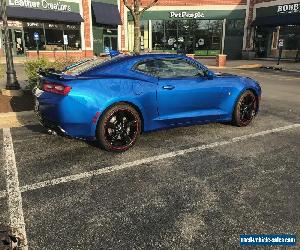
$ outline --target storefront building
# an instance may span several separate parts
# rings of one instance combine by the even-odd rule
[[[179,0],[159,0],[157,4],[145,12],[142,17],[141,32],[141,38],[142,50],[146,52],[167,52],[176,53],[181,52],[194,54],[198,56],[214,56],[221,53],[227,54],[229,59],[240,59],[247,53],[255,57],[278,57],[278,41],[284,41],[283,58],[294,58],[299,56],[300,28],[300,3],[295,0],[206,0],[202,1],[194,0],[187,1]],[[40,55],[50,57],[66,56],[88,57],[105,53],[105,48],[124,51],[132,51],[134,34],[133,23],[131,15],[121,0],[6,0],[9,24],[9,34],[12,41],[13,52],[15,56],[37,57],[37,48]],[[38,42],[33,38],[36,32],[39,36]],[[2,42],[0,48],[0,55],[4,53]],[[2,28],[0,33],[1,41],[3,36]],[[150,1],[146,0],[141,3],[146,4]],[[65,36],[68,40],[65,45]]]
[[[63,1],[55,0],[7,0],[7,8],[9,31],[9,35],[12,42],[12,47],[14,56],[24,56],[31,57],[44,56],[54,58],[62,56],[83,57],[88,57],[92,56],[96,53],[104,53],[104,46],[113,47],[118,50],[118,25],[121,24],[117,1],[96,0],[92,2],[89,0],[67,0]],[[117,40],[116,44],[103,44],[107,40],[104,35],[108,33],[107,37],[111,40],[111,32],[113,36]],[[4,54],[3,47],[3,43],[0,44],[0,54]],[[2,28],[0,34],[2,42],[3,32]],[[99,40],[99,43],[95,42],[95,38]],[[108,4],[113,1],[116,4]]]
[[[105,48],[109,48],[114,50],[118,50],[119,48],[118,30],[118,26],[122,24],[120,15],[119,11],[119,7],[118,0],[106,0],[108,1],[103,0],[99,1],[93,0],[91,3],[92,12],[93,34],[93,50],[95,55],[99,55],[105,52]]]
[[[7,0],[7,10],[9,30],[9,35],[12,42],[12,47],[14,56],[21,56],[36,57],[38,52],[42,56],[56,57],[67,51],[70,55],[79,56],[92,55],[89,36],[85,39],[86,30],[89,28],[83,21],[89,22],[89,16],[87,11],[83,11],[83,7],[86,3],[80,0],[67,1],[47,0]],[[64,43],[64,36],[68,37],[68,44]],[[34,35],[38,36],[36,39]]]
[[[278,51],[279,41],[283,45],[282,58],[295,59],[300,58],[300,2],[294,0],[290,1],[286,0],[279,0],[281,1],[263,2],[259,1],[254,6],[252,27],[253,31],[252,38],[252,46],[256,57],[278,57],[279,49]]]
[[[237,59],[241,58],[242,54],[244,30],[246,14],[246,2],[241,0],[219,1],[214,0],[210,1],[173,1],[161,0],[154,6],[145,12],[142,17],[141,34],[141,42],[143,51],[160,52],[181,52],[194,54],[198,56],[215,56],[221,53],[226,53],[230,59]],[[134,31],[132,18],[130,13],[125,7],[123,11],[121,10],[124,25],[122,27],[122,47],[131,51],[133,48],[133,33]]]

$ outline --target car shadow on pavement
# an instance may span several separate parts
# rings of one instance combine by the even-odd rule
[[[7,107],[1,105],[0,111],[5,112],[16,112],[29,111],[33,110],[34,105],[34,101],[32,93],[29,91],[24,90],[22,96],[15,96],[11,97],[5,96],[1,96],[1,100],[4,102],[8,102],[6,103],[11,105],[7,105]],[[2,111],[1,109],[5,109],[5,108],[7,109]]]

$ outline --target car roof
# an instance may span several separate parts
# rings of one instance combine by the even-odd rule
[[[153,53],[155,54],[142,54],[138,55],[128,56],[128,60],[130,57],[130,60],[137,61],[149,59],[156,59],[173,58],[182,58],[186,57],[184,55],[176,54],[157,54]]]
[[[150,53],[152,54],[131,55],[120,55],[112,58],[112,59],[105,62],[96,67],[92,68],[89,72],[94,71],[101,70],[102,74],[116,74],[116,72],[123,73],[127,71],[133,67],[136,63],[146,60],[157,59],[176,58],[180,59],[184,59],[188,58],[184,55],[176,54],[158,54]]]

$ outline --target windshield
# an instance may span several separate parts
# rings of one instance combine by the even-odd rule
[[[108,63],[118,60],[123,57],[124,57],[124,55],[120,55],[112,58],[98,58],[98,57],[81,60],[76,62],[71,65],[66,67],[62,72],[65,74],[70,75],[79,75],[96,67],[100,66],[105,65]]]

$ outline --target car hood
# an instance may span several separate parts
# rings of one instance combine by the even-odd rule
[[[216,72],[215,74],[217,77],[228,78],[237,78],[239,79],[248,81],[249,80],[256,82],[257,82],[257,81],[249,77],[245,76],[241,76],[233,74],[220,72]]]
[[[239,82],[243,84],[244,84],[245,87],[249,87],[255,89],[258,95],[262,94],[261,93],[261,87],[258,81],[255,80],[250,77],[245,76],[241,76],[233,74],[227,73],[218,72],[214,74],[217,75],[215,76],[222,78],[232,78],[239,79]]]
[[[219,72],[215,72],[215,75],[219,77],[240,77],[240,76],[228,73]]]

